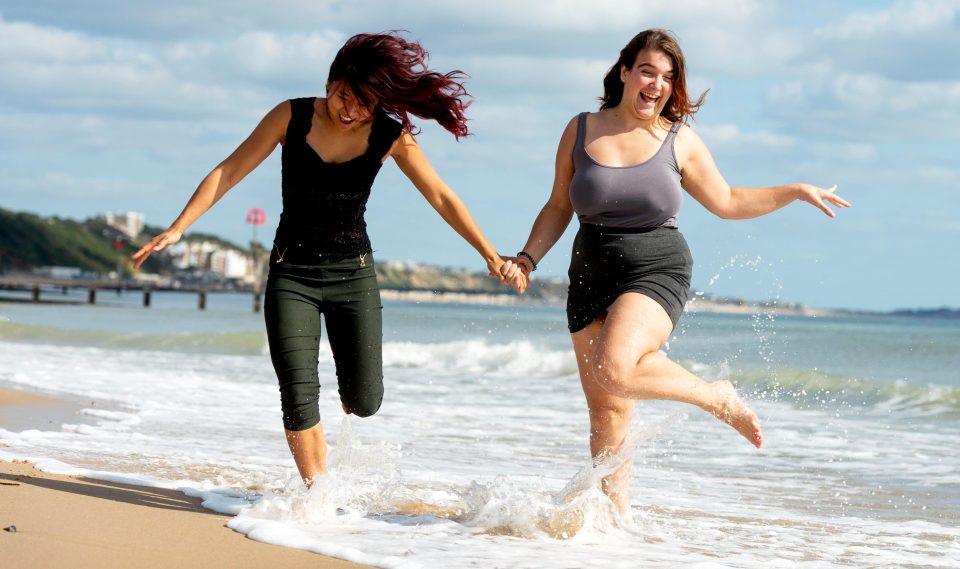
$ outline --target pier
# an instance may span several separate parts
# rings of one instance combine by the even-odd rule
[[[261,308],[261,296],[259,288],[243,289],[212,285],[188,285],[175,287],[158,285],[139,281],[116,280],[106,279],[56,278],[33,275],[0,275],[0,290],[8,290],[27,291],[31,292],[30,301],[37,303],[43,302],[43,294],[52,295],[58,292],[62,295],[73,289],[87,290],[87,304],[96,304],[99,291],[113,291],[118,293],[137,290],[142,291],[142,305],[147,308],[151,306],[152,292],[157,291],[188,293],[197,294],[197,310],[205,310],[208,292],[245,292],[253,294],[253,312],[259,312]]]

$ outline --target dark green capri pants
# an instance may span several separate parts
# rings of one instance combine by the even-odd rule
[[[323,315],[336,369],[340,399],[349,412],[362,417],[373,415],[380,407],[383,395],[382,350],[382,307],[372,256],[368,253],[362,258],[318,262],[308,265],[276,264],[272,258],[265,296],[264,312],[271,359],[279,381],[284,428],[297,432],[315,426],[320,420],[318,402],[320,384],[318,374],[318,353],[321,336],[321,314]]]

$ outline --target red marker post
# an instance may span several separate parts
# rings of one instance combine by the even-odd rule
[[[255,208],[249,210],[245,221],[253,227],[253,237],[251,243],[251,253],[253,261],[254,271],[254,281],[253,288],[254,302],[253,309],[255,313],[259,313],[261,306],[261,294],[263,282],[263,269],[262,265],[263,261],[262,248],[257,241],[257,226],[266,224],[266,215],[264,210],[259,208]]]
[[[256,241],[256,229],[258,225],[262,225],[266,223],[266,215],[263,209],[256,208],[248,210],[246,222],[253,226],[253,241]]]

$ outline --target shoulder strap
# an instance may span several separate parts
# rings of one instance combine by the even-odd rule
[[[314,108],[315,97],[290,99],[291,109],[291,117],[287,129],[287,139],[288,143],[291,139],[305,137],[307,133],[310,129]]]
[[[400,135],[402,131],[402,124],[398,121],[382,112],[378,112],[374,119],[371,131],[368,140],[368,149],[367,153],[380,160]]]
[[[679,120],[675,121],[674,121],[671,127],[669,132],[673,134],[676,134],[684,123],[683,121]]]
[[[578,116],[578,125],[575,148],[579,146],[580,148],[584,147],[586,120],[588,112],[581,112]]]

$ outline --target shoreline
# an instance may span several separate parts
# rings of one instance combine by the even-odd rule
[[[368,566],[323,556],[308,551],[267,544],[253,540],[225,526],[232,516],[216,513],[201,507],[202,499],[189,497],[180,491],[43,472],[28,461],[0,461],[0,535],[3,566],[16,567],[94,569],[105,567],[122,567],[132,569],[166,569],[170,567],[202,567],[206,569],[257,569],[274,566],[290,569],[364,569]],[[57,430],[62,422],[78,422],[80,405],[72,401],[10,388],[0,388],[0,428],[17,431],[35,429]]]
[[[694,297],[688,303],[685,312],[711,314],[738,314],[745,315],[761,313],[787,316],[808,317],[836,317],[840,318],[861,316],[880,317],[917,316],[929,317],[925,312],[938,312],[934,309],[925,309],[886,311],[810,307],[802,305],[769,305],[747,300],[716,301]],[[564,301],[554,300],[531,299],[520,295],[505,293],[461,292],[457,291],[380,288],[382,300],[420,303],[483,305],[500,306],[545,306],[564,307]],[[0,289],[0,303],[47,305],[65,305],[82,306],[90,303],[74,298],[65,299],[45,297],[35,301],[25,296],[6,295]],[[251,295],[250,291],[225,290],[221,291],[207,291],[219,294],[234,294]],[[162,292],[197,294],[196,292],[174,289],[154,290]],[[96,306],[106,306],[111,304],[98,302]]]
[[[79,413],[84,406],[77,401],[19,389],[14,387],[0,386],[0,428],[15,432],[20,432],[28,430],[59,430],[61,425],[67,423],[91,423]],[[97,402],[91,402],[90,406],[94,406]]]

